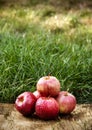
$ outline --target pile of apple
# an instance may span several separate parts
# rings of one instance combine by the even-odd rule
[[[18,111],[25,116],[29,116],[33,114],[34,113],[40,118],[45,120],[54,119],[60,114],[67,114],[71,113],[74,109],[76,105],[76,100],[75,96],[70,93],[66,91],[60,91],[60,83],[58,79],[56,77],[52,76],[43,76],[45,77],[41,77],[38,81],[36,86],[37,88],[37,90],[36,91],[32,93],[33,92],[25,92],[19,95],[16,100],[15,102],[15,106]]]

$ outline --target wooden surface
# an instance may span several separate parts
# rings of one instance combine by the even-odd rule
[[[56,120],[46,121],[41,120],[35,116],[36,115],[26,118],[28,117],[23,117],[19,112],[18,113],[14,107],[14,104],[2,104],[1,102],[0,107],[0,130],[92,130],[92,104],[89,104],[77,105],[75,109],[72,113],[71,115],[62,116],[62,115],[57,118]]]

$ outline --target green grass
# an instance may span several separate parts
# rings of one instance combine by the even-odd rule
[[[29,7],[25,8],[26,7],[17,7],[15,8],[1,8],[0,11],[0,102],[14,102],[17,96],[21,93],[25,91],[31,91],[33,92],[36,88],[36,84],[39,78],[46,75],[50,74],[57,77],[60,81],[61,85],[61,90],[67,90],[75,95],[78,103],[92,103],[92,25],[82,23],[81,20],[87,18],[88,21],[92,14],[90,10],[85,11],[81,12],[65,14],[67,13],[65,12],[59,16],[67,17],[68,25],[66,24],[62,27],[52,23],[51,26],[45,25],[45,21],[51,18],[53,19],[58,12],[54,9],[54,14],[47,17],[48,13],[53,12],[53,9],[44,13],[44,8],[42,13],[38,10],[34,11],[34,9]]]

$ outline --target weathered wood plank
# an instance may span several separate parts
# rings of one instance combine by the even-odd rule
[[[29,118],[23,117],[19,112],[18,113],[14,107],[14,104],[2,104],[1,102],[0,107],[0,130],[92,130],[92,104],[85,104],[77,105],[76,108],[71,115],[62,116],[62,115],[57,118],[59,119],[49,121],[45,121],[41,120],[34,115],[33,117],[27,117]]]

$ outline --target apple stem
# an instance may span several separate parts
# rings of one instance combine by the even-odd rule
[[[50,72],[48,75],[49,76],[51,76]]]
[[[48,76],[45,77],[46,81],[47,80],[50,78],[50,74],[49,72]]]
[[[52,96],[50,95],[47,97],[50,98]]]
[[[67,91],[64,95],[64,96],[68,96],[68,92]]]

